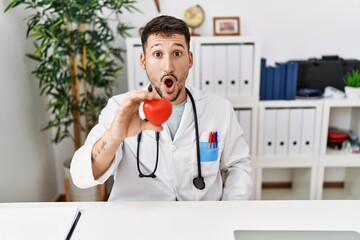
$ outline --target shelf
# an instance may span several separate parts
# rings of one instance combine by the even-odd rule
[[[315,156],[294,156],[286,155],[288,156],[284,156],[264,157],[258,156],[253,165],[257,167],[276,168],[280,168],[299,167],[299,168],[306,167],[312,167],[317,165],[318,158]]]
[[[230,101],[234,108],[256,108],[258,104],[258,100],[254,97],[226,97],[226,99],[228,99]]]
[[[360,163],[360,154],[349,152],[345,150],[337,150],[329,148],[327,148],[325,156],[330,158],[335,159],[335,158],[340,160],[343,159],[357,159]]]
[[[303,200],[307,200],[307,198],[303,198],[306,196],[302,196],[298,194],[297,193],[297,192],[292,189],[263,189],[262,192],[262,196],[261,200]]]
[[[356,99],[353,99],[346,98],[342,99],[324,99],[324,106],[329,107],[360,107],[360,101]]]
[[[258,169],[257,176],[257,180],[261,180],[257,184],[258,192],[257,190],[256,200],[285,200],[314,199],[315,195],[315,188],[313,184],[312,184],[316,178],[314,168],[307,167],[299,168],[267,168],[263,167],[260,169]],[[271,188],[262,189],[262,182],[281,183],[288,183],[292,184],[290,188]]]
[[[327,167],[321,168],[319,174],[321,179],[322,179],[320,188],[318,188],[322,190],[319,195],[319,199],[328,200],[336,200],[355,199],[360,200],[360,167],[348,167],[344,168],[340,167]],[[340,171],[340,176],[343,175],[341,179],[336,180],[339,181],[344,182],[344,188],[330,188],[330,189],[322,187],[325,176],[328,171],[334,172],[335,171]]]
[[[279,108],[298,107],[321,107],[323,100],[319,99],[315,99],[313,100],[275,100],[261,101],[259,102],[259,106],[263,108]]]

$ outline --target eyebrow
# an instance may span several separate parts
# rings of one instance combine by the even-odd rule
[[[163,44],[161,43],[156,43],[152,45],[151,48],[151,49],[158,46],[163,46]],[[181,47],[184,49],[185,49],[185,46],[181,43],[174,43],[173,45]]]

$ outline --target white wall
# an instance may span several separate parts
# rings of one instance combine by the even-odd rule
[[[0,80],[2,84],[0,91],[1,120],[0,153],[0,201],[38,201],[51,200],[58,192],[63,193],[62,170],[62,162],[71,156],[73,151],[71,143],[67,142],[55,147],[50,144],[50,132],[44,133],[39,131],[48,116],[44,111],[44,100],[38,97],[37,80],[31,76],[32,62],[25,58],[24,54],[31,51],[31,42],[24,39],[25,27],[23,12],[19,8],[5,14],[1,12],[6,5],[1,0],[0,5]],[[133,14],[124,13],[122,20],[131,23],[139,28],[152,18],[161,14],[172,15],[182,19],[185,9],[193,5],[198,4],[204,8],[206,15],[206,20],[197,32],[204,36],[212,36],[212,17],[217,16],[240,16],[241,22],[241,35],[258,36],[262,39],[262,56],[267,58],[269,62],[284,61],[291,59],[304,59],[323,55],[336,54],[344,58],[360,58],[360,51],[358,45],[360,41],[360,0],[304,0],[298,1],[276,0],[196,0],[179,1],[175,0],[159,0],[162,12],[158,14],[153,0],[138,0],[138,7],[144,12]],[[119,74],[119,79],[116,84],[115,93],[127,91],[126,71]],[[118,45],[125,46],[124,41],[118,38]],[[57,184],[54,174],[56,168],[57,175]],[[137,29],[132,36],[138,36]]]
[[[0,202],[19,201],[52,201],[57,194],[56,175],[53,150],[49,139],[49,133],[40,132],[42,124],[47,117],[44,111],[45,107],[43,99],[39,97],[38,84],[36,80],[29,74],[33,67],[23,54],[30,51],[30,43],[25,40],[26,26],[20,9],[5,14],[1,13],[5,6],[2,0],[0,6],[1,11],[0,16],[0,80],[1,84],[0,91],[0,109],[1,115],[0,134]]]

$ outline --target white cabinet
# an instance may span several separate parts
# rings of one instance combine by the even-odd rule
[[[327,148],[327,141],[328,127],[333,126],[343,129],[351,129],[356,135],[360,137],[360,101],[347,99],[337,100],[291,100],[259,101],[260,67],[260,40],[255,37],[193,37],[190,48],[193,52],[194,58],[194,64],[189,74],[187,83],[225,97],[232,103],[249,145],[254,168],[253,175],[255,187],[253,193],[253,199],[262,200],[323,199],[360,199],[360,155],[346,151],[335,150]],[[138,54],[141,49],[141,43],[139,38],[132,38],[127,40],[127,64],[129,89],[140,88],[147,81],[145,73],[140,71]]]
[[[333,149],[327,146],[328,127],[335,127],[344,130],[351,130],[355,135],[360,136],[360,100],[340,99],[342,100],[328,100],[324,101],[323,118],[323,123],[321,131],[321,137],[322,135],[320,150],[319,168],[317,188],[317,199],[360,199],[360,152],[355,153],[358,148],[349,146],[344,149]],[[327,188],[330,185],[334,185],[334,187]]]

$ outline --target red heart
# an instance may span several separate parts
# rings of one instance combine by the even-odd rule
[[[168,99],[162,98],[161,99],[147,100],[144,101],[143,108],[144,113],[147,120],[153,124],[157,126],[161,126],[164,122],[166,122],[171,115],[172,111],[172,105],[171,103]]]

